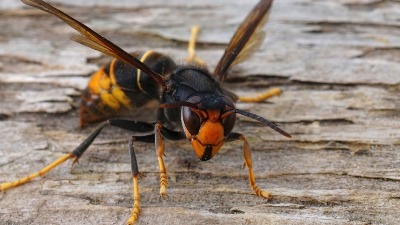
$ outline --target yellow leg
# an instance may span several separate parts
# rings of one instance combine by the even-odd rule
[[[244,157],[245,163],[247,166],[249,170],[249,180],[252,191],[258,196],[268,199],[270,199],[270,193],[259,188],[256,184],[254,174],[252,167],[252,160],[251,153],[247,139],[242,135],[241,134],[240,138],[244,143]]]
[[[134,195],[133,193],[134,202],[132,212],[130,217],[127,222],[128,225],[133,225],[138,218],[140,213],[140,207],[139,202],[140,198],[139,191],[138,178],[140,178],[140,175],[137,175],[133,177],[133,185]]]
[[[159,165],[160,173],[160,194],[162,197],[167,196],[167,184],[168,186],[167,174],[166,169],[163,158],[164,152],[164,147],[161,132],[162,125],[161,124],[157,124],[155,127],[155,142],[157,153]]]
[[[72,154],[70,153],[61,157],[47,166],[42,169],[36,173],[34,173],[28,176],[12,182],[9,182],[0,184],[0,191],[5,191],[6,189],[13,188],[15,187],[26,183],[37,177],[45,175],[48,172],[54,168],[67,160],[76,157]]]
[[[187,62],[191,64],[204,65],[204,61],[197,57],[196,54],[195,47],[196,49],[196,43],[200,32],[200,28],[197,26],[192,26],[191,31],[191,35],[188,46],[188,56],[186,59]]]
[[[167,191],[166,191],[168,183],[166,170],[163,159],[162,157],[158,157],[159,166],[160,170],[160,195],[163,196],[167,196]]]
[[[272,89],[267,91],[256,96],[250,97],[240,97],[239,95],[239,101],[244,102],[261,102],[265,100],[274,96],[280,95],[282,91],[278,88],[274,88]]]

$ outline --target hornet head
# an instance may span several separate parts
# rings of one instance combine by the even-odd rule
[[[206,161],[212,158],[218,151],[231,133],[235,123],[237,113],[256,120],[270,127],[279,133],[287,137],[292,137],[287,132],[281,129],[275,124],[262,117],[252,113],[236,109],[232,100],[226,95],[219,95],[204,93],[200,93],[190,97],[187,101],[182,102],[168,103],[160,105],[160,107],[165,108],[181,107],[181,121],[184,132],[187,138],[191,143],[198,158],[203,161]]]
[[[205,161],[211,159],[219,150],[227,137],[231,132],[234,126],[236,120],[236,116],[234,104],[228,97],[224,96],[200,95],[195,95],[188,99],[188,102],[193,104],[197,107],[191,107],[183,106],[181,110],[181,116],[182,124],[186,137],[190,140],[195,152],[199,159]]]

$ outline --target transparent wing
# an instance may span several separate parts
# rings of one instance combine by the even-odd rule
[[[222,83],[226,77],[226,73],[231,66],[238,63],[243,61],[251,56],[258,48],[261,44],[265,36],[261,29],[267,21],[268,17],[268,12],[272,3],[272,0],[261,0],[253,9],[248,15],[239,27],[232,38],[222,57],[218,63],[213,73]]]
[[[78,43],[86,46],[93,49],[103,53],[103,54],[116,58],[120,58],[112,51],[111,51],[103,46],[98,44],[95,42],[89,39],[84,36],[78,35],[72,35],[70,39]]]

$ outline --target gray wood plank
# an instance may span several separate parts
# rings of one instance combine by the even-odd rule
[[[272,87],[282,87],[283,94],[262,103],[237,103],[238,107],[258,114],[276,122],[292,134],[292,140],[283,137],[247,118],[239,117],[235,130],[246,134],[252,150],[254,169],[258,185],[272,193],[273,199],[267,201],[252,195],[248,184],[247,169],[242,170],[242,142],[226,143],[214,159],[204,162],[198,160],[188,142],[166,142],[166,165],[169,177],[168,198],[159,199],[158,163],[153,144],[136,143],[139,167],[147,175],[140,182],[142,213],[137,224],[400,224],[400,131],[399,114],[400,104],[399,87],[400,1],[352,0],[320,1],[314,0],[283,0],[274,2],[270,19],[265,28],[268,37],[256,55],[233,69],[226,83],[226,87],[242,95],[251,95]],[[96,52],[74,43],[67,38],[75,32],[55,18],[12,0],[5,0],[0,3],[0,183],[13,180],[38,170],[62,155],[72,150],[94,129],[95,125],[82,129],[78,128],[79,93],[87,86],[88,75],[109,59]],[[74,167],[68,161],[42,178],[0,194],[0,224],[123,224],[129,215],[133,202],[127,141],[131,133],[111,128],[105,130]],[[247,12],[258,1],[204,1],[116,0],[64,1],[51,1],[129,51],[153,49],[172,56],[178,62],[183,62],[191,25],[199,25],[202,29],[198,49],[199,56],[206,61],[210,69],[214,68],[232,34]],[[153,121],[155,116],[150,107],[134,113],[135,119]]]

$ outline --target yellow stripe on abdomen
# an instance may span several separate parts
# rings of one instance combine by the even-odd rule
[[[139,69],[137,69],[137,85],[140,91],[146,93],[143,89],[140,82],[141,70]],[[145,52],[141,58],[140,57],[140,61],[144,63],[144,62],[147,58],[147,57],[153,53],[153,51],[151,50],[146,52]]]

